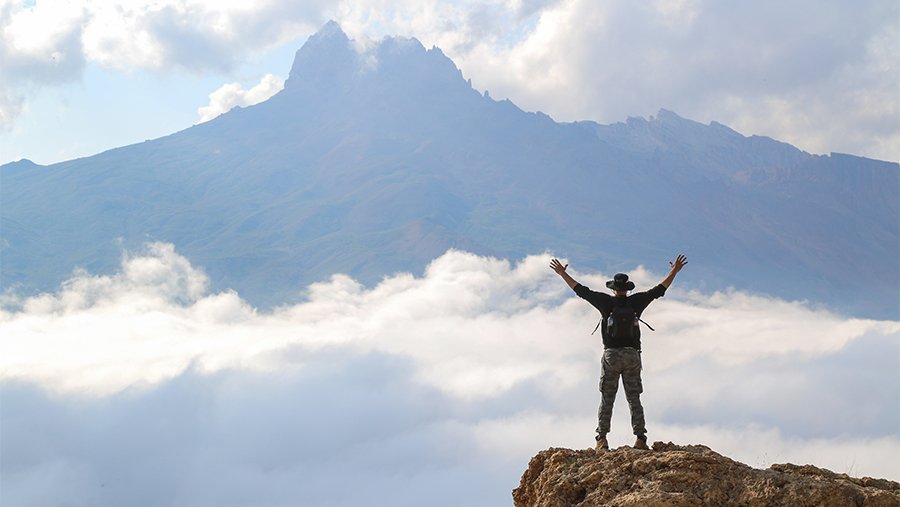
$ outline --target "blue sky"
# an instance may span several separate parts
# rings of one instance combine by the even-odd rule
[[[271,0],[260,2],[169,1],[83,2],[1,0],[0,15],[0,163],[26,158],[45,164],[81,156],[171,133],[201,121],[200,108],[222,109],[264,99],[287,76],[294,51],[328,19],[334,19],[361,44],[389,35],[413,36],[444,49],[479,90],[489,90],[495,99],[510,98],[524,109],[544,111],[559,121],[590,119],[608,124],[634,116],[651,116],[663,107],[700,122],[719,121],[745,134],[768,135],[814,153],[843,152],[895,161],[900,159],[900,114],[898,54],[900,7],[889,1],[854,3],[836,1],[760,2],[749,4],[688,0],[646,2],[567,0],[531,0],[453,1]],[[268,76],[268,85],[248,93]]]
[[[269,72],[287,76],[294,53],[305,40],[304,36],[291,43],[268,49],[229,73],[193,73],[182,71],[167,72],[138,68],[123,71],[93,64],[87,65],[76,80],[35,90],[24,102],[25,109],[15,120],[15,125],[0,134],[0,151],[3,163],[26,157],[38,163],[50,163],[93,154],[104,150],[170,134],[199,122],[198,107],[209,104],[209,94],[227,82],[253,82]]]

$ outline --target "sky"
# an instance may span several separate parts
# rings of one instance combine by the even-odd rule
[[[723,123],[746,135],[767,135],[813,153],[840,152],[893,161],[900,161],[900,57],[900,6],[895,2],[796,1],[720,2],[697,0],[626,1],[550,0],[443,1],[439,0],[271,0],[252,2],[202,0],[66,1],[0,1],[0,164],[26,158],[45,165],[176,132],[239,105],[258,103],[279,90],[290,69],[294,51],[330,18],[360,44],[394,35],[417,37],[426,47],[439,46],[479,91],[487,90],[496,100],[508,98],[527,111],[542,111],[559,121],[590,120],[611,124],[635,116],[649,117],[664,108],[696,121]]]
[[[341,273],[307,288],[305,301],[267,311],[256,310],[233,291],[210,292],[208,276],[168,243],[150,243],[140,250],[123,253],[120,269],[104,276],[79,270],[53,293],[27,297],[6,293],[0,306],[0,498],[4,505],[296,505],[301,498],[304,505],[507,505],[531,456],[548,447],[591,448],[599,394],[600,337],[591,335],[598,314],[549,269],[550,252],[511,261],[452,250],[434,260],[420,276],[400,272],[369,288]],[[679,289],[677,277],[671,289],[642,315],[657,331],[643,330],[644,402],[650,439],[704,445],[751,466],[765,468],[774,463],[814,464],[840,473],[900,479],[900,378],[900,322],[855,319],[794,302],[736,291],[708,293]],[[623,392],[618,393],[609,440],[613,448],[633,443]],[[630,274],[640,290],[664,278],[660,270],[636,265]],[[601,287],[611,274],[580,272],[572,265],[569,273],[588,286]],[[678,276],[690,276],[690,263]]]

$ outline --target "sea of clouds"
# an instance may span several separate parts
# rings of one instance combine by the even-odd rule
[[[124,254],[119,272],[101,276],[78,270],[55,293],[24,297],[8,291],[2,298],[0,320],[0,501],[10,505],[484,505],[506,505],[531,455],[550,446],[585,448],[593,444],[602,343],[591,331],[600,315],[549,270],[550,253],[511,262],[453,250],[434,260],[421,275],[396,274],[369,288],[342,274],[306,288],[304,302],[259,312],[233,291],[210,293],[208,277],[167,243]],[[765,467],[776,462],[812,463],[838,472],[900,479],[900,377],[900,322],[856,319],[808,304],[737,291],[706,293],[678,289],[691,277],[689,264],[665,297],[652,304],[643,316],[657,331],[643,331],[644,399],[650,439],[703,444],[752,466]],[[624,394],[619,393],[610,438],[613,447],[632,443]],[[630,273],[640,290],[652,287],[665,275],[638,266]],[[584,284],[599,290],[611,274],[584,272],[569,269]]]

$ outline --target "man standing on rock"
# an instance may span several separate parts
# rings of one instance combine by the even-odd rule
[[[599,323],[604,347],[600,385],[601,401],[598,413],[599,424],[597,428],[596,450],[609,450],[606,434],[610,431],[612,411],[621,375],[628,403],[630,407],[632,427],[636,438],[634,448],[648,450],[644,413],[640,398],[642,391],[641,368],[640,318],[642,313],[653,300],[663,296],[677,274],[688,263],[685,255],[678,255],[674,262],[670,262],[670,272],[657,286],[647,291],[627,295],[635,286],[628,278],[628,274],[618,273],[606,285],[615,295],[595,292],[575,281],[566,271],[568,264],[562,265],[556,258],[552,259],[550,266],[576,293],[600,311],[603,320]]]

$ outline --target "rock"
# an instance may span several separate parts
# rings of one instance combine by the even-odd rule
[[[676,445],[672,443],[655,442],[649,452],[626,447],[604,452],[555,448],[542,451],[532,458],[517,487],[512,493],[516,507],[611,506],[781,506],[900,506],[900,483],[883,479],[855,478],[810,465],[776,464],[765,470],[755,469],[719,454],[704,445]]]

